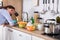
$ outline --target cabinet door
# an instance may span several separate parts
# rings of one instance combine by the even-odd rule
[[[0,25],[0,40],[2,40],[2,37],[3,33],[2,35],[3,30],[2,32],[3,26],[4,25]]]
[[[15,30],[14,31],[14,40],[29,40],[27,39],[31,40],[31,36],[22,32]]]
[[[33,36],[32,35],[32,40],[45,40],[45,39]]]
[[[14,30],[13,31],[14,40],[22,40],[22,36],[18,31]]]
[[[6,40],[13,40],[13,30],[9,28],[8,28],[6,32]]]
[[[6,31],[7,33],[7,27],[5,27],[7,26],[3,27],[3,40],[6,40],[6,35],[7,37]]]

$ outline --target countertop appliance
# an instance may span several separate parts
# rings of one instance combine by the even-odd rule
[[[53,29],[55,30],[49,33],[45,33],[45,32],[41,34],[49,37],[59,40],[60,40],[60,24],[54,24],[56,29]],[[49,24],[49,23],[48,22],[48,24]],[[51,30],[50,29],[50,31],[51,31]]]
[[[59,30],[59,34],[50,34],[42,33],[42,35],[44,35],[55,39],[60,40],[60,32]]]

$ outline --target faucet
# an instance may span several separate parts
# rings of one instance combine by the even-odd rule
[[[23,12],[22,16],[24,16],[25,13],[27,17],[27,23],[28,21],[28,13],[27,12]],[[23,19],[23,18],[22,17],[22,19]]]

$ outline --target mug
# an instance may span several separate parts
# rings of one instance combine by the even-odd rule
[[[38,30],[43,30],[43,24],[38,24],[37,27]]]

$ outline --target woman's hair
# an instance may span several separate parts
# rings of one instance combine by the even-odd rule
[[[8,6],[0,7],[0,10],[2,8],[7,9],[8,8],[16,10],[14,9],[16,8],[11,5],[6,5]]]
[[[1,9],[4,7],[0,6],[0,10]]]

